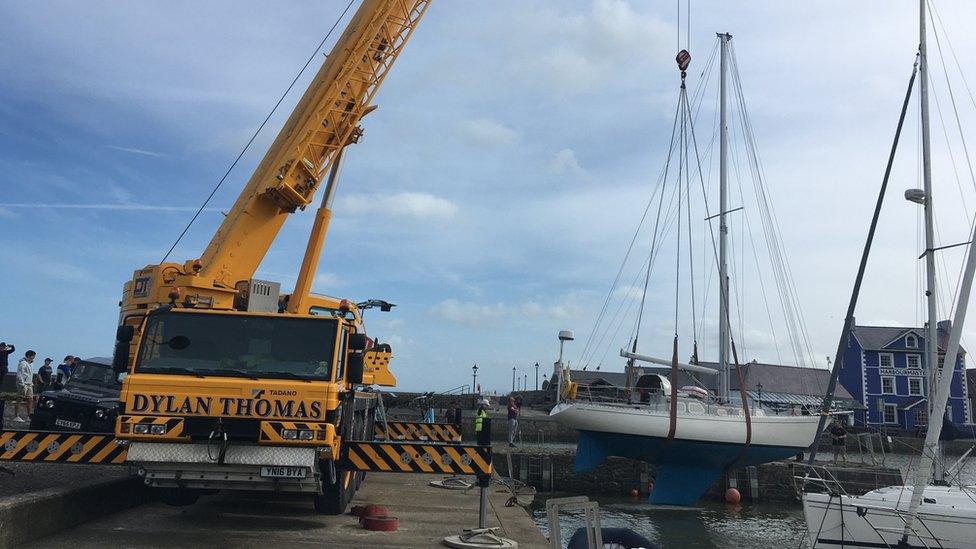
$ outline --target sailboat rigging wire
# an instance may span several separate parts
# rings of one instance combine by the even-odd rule
[[[838,376],[843,366],[843,358],[853,324],[859,294],[883,204],[904,121],[909,106],[912,91],[918,70],[918,58],[916,57],[899,118],[881,186],[864,246],[848,306],[831,373],[821,407],[821,413],[817,433],[823,432],[833,400]],[[817,438],[811,446],[810,453],[805,469],[802,488],[806,488],[818,450]]]
[[[953,109],[956,124],[960,139],[964,152],[971,181],[976,189],[976,176],[974,172],[964,133],[961,126],[960,117],[949,77],[947,68],[941,46],[940,33],[933,27],[933,34],[935,38],[937,49],[945,78],[947,89]],[[932,7],[930,2],[926,2],[929,8],[930,14],[932,13]],[[946,36],[946,41],[949,41],[948,36]],[[961,67],[959,69],[961,75],[962,74]],[[967,210],[967,219],[968,217],[968,208]]]
[[[578,363],[583,365],[588,352],[593,338],[600,326],[618,283],[646,219],[648,213],[654,201],[655,194],[659,191],[663,194],[666,181],[667,168],[664,167],[657,183],[649,198],[642,215],[613,282],[592,330],[587,339],[579,358]],[[669,155],[674,146],[678,117],[678,113],[676,108],[669,148]]]
[[[789,255],[781,241],[781,231],[776,214],[772,207],[767,188],[764,184],[765,176],[760,154],[746,103],[734,45],[730,45],[731,55],[731,72],[736,101],[739,107],[741,119],[741,127],[751,160],[750,168],[753,172],[753,181],[767,239],[767,244],[776,277],[783,284],[780,288],[785,316],[791,329],[791,342],[798,349],[801,360],[800,366],[807,366],[806,358],[815,362],[801,303],[798,296],[790,266]]]

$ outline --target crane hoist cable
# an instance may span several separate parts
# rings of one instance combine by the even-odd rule
[[[211,200],[252,144],[286,97],[303,74],[322,49],[351,7],[355,0],[349,0],[346,6],[319,44],[270,111],[217,183],[202,204],[192,217],[159,263],[165,263],[170,255]]]

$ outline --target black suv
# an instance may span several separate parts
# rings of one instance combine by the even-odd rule
[[[61,389],[46,391],[41,394],[30,423],[30,430],[97,432],[113,432],[117,413],[118,402],[121,385],[109,361],[96,359],[77,362],[68,381]]]

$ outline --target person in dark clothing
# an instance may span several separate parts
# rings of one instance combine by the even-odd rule
[[[6,342],[0,342],[0,381],[9,373],[9,363],[8,358],[11,353],[15,352],[15,347],[12,345],[7,345]]]
[[[71,355],[64,356],[63,362],[57,367],[56,376],[56,382],[59,386],[63,386],[67,382],[71,375],[73,366],[73,362],[75,357]]]
[[[9,355],[15,351],[15,347],[11,345],[7,345],[6,342],[0,342],[0,386],[9,372],[9,364],[8,359]],[[0,398],[0,424],[2,426],[5,408],[5,401]]]
[[[45,358],[43,364],[34,375],[34,385],[35,399],[37,399],[41,393],[51,389],[54,379],[54,370],[51,365],[53,361],[51,358]]]
[[[520,407],[515,397],[511,395],[508,400],[508,416],[509,428],[508,441],[510,447],[516,447],[515,442],[517,438],[519,411],[520,413]]]
[[[833,462],[836,465],[839,454],[846,464],[846,441],[848,433],[840,418],[835,418],[834,422],[830,429],[830,433],[832,438]]]

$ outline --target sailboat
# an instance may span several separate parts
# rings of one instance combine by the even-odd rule
[[[655,465],[657,473],[649,498],[651,504],[688,505],[695,503],[721,473],[733,467],[744,467],[789,458],[802,453],[818,435],[819,418],[813,415],[768,415],[763,408],[752,406],[741,383],[737,404],[730,394],[731,361],[739,365],[729,323],[727,246],[728,184],[728,119],[727,80],[731,34],[718,34],[720,57],[720,171],[719,214],[719,243],[716,255],[719,281],[719,365],[717,369],[677,360],[677,327],[672,359],[663,359],[637,353],[636,336],[631,350],[621,350],[621,356],[627,359],[627,387],[625,399],[614,401],[582,398],[569,376],[569,369],[561,370],[558,384],[563,398],[549,413],[555,420],[579,431],[574,470],[580,472],[592,470],[609,455],[643,460]],[[701,376],[718,376],[718,394],[713,395],[694,385],[679,386],[679,372],[688,372]],[[670,374],[642,373],[637,362],[670,367]],[[685,91],[684,78],[690,56],[684,49],[676,59],[682,74],[682,95]]]
[[[920,0],[920,38],[917,59],[909,84],[881,188],[856,279],[825,404],[829,401],[842,360],[842,352],[853,321],[853,314],[903,123],[917,73],[920,81],[920,95],[923,189],[906,191],[905,198],[925,206],[926,292],[928,318],[927,363],[929,370],[929,420],[920,461],[908,471],[912,484],[880,488],[859,496],[846,495],[838,485],[813,475],[815,454],[810,456],[802,499],[811,548],[825,547],[960,548],[976,547],[976,486],[949,486],[939,443],[953,375],[944,375],[932,366],[938,363],[939,340],[936,335],[937,323],[934,231],[934,211],[932,198],[928,98],[929,73],[926,38],[926,0]],[[970,240],[954,315],[945,349],[946,364],[956,364],[976,267],[976,229]]]

